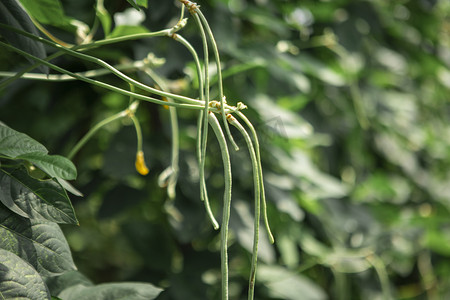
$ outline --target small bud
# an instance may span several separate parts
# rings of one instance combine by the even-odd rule
[[[143,151],[138,151],[136,155],[136,159],[135,164],[136,170],[142,175],[146,175],[150,172],[145,163]]]

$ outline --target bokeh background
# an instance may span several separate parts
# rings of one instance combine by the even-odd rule
[[[198,1],[215,34],[223,65],[225,94],[232,105],[241,100],[248,105],[247,115],[259,132],[270,222],[277,243],[270,245],[262,232],[255,299],[321,300],[326,299],[445,299],[450,297],[450,68],[450,2],[443,0],[337,0],[333,1],[239,0]],[[176,200],[168,202],[166,190],[158,186],[157,177],[170,163],[171,135],[168,109],[143,102],[137,112],[144,134],[144,149],[150,172],[145,178],[135,171],[136,136],[131,122],[116,122],[103,129],[73,158],[79,174],[74,186],[84,193],[84,197],[71,197],[81,226],[63,226],[79,270],[97,283],[115,281],[145,281],[166,288],[158,299],[218,299],[220,294],[220,235],[212,229],[199,198],[198,173],[195,150],[196,112],[179,109],[180,137],[180,171]],[[20,80],[0,95],[0,119],[14,129],[26,133],[43,144],[54,154],[67,155],[75,144],[95,123],[127,107],[127,97],[79,82],[50,83]],[[245,299],[250,265],[253,216],[253,190],[250,161],[242,139],[236,138],[242,149],[232,153],[233,191],[230,242],[230,299]],[[113,64],[145,58],[149,52],[165,60],[165,64],[155,69],[173,92],[198,98],[198,81],[191,55],[181,45],[168,38],[154,38],[99,48],[88,52]],[[221,158],[217,143],[211,134],[207,153],[206,176],[213,210],[220,220],[223,189]],[[175,1],[149,1],[142,25],[153,31],[173,26],[179,15],[179,4]],[[92,26],[95,16],[92,0],[66,1],[61,1],[67,15]],[[19,70],[29,62],[2,50],[0,57],[2,69]],[[202,57],[201,38],[191,19],[180,33],[193,44]],[[90,70],[95,65],[61,56],[55,63],[73,71]],[[130,7],[126,1],[105,0],[105,6],[112,17]],[[74,42],[74,34],[49,26],[49,30],[63,40]],[[125,84],[108,75],[104,80],[126,88]],[[153,84],[145,75],[138,73],[136,77],[149,84]],[[215,85],[210,93],[217,96]]]

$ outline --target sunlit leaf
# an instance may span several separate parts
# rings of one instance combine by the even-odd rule
[[[264,284],[267,289],[269,296],[277,299],[294,300],[302,299],[303,300],[324,300],[328,298],[325,292],[315,283],[310,279],[300,274],[288,270],[279,266],[275,266],[259,265],[257,278]]]
[[[26,160],[34,164],[51,177],[56,177],[61,178],[67,180],[72,180],[76,179],[77,173],[76,169],[72,162],[66,158],[62,156],[56,155],[47,155],[41,152],[35,152],[31,153],[28,153],[21,155],[15,158]]]
[[[0,249],[0,295],[1,299],[19,299],[42,300],[50,299],[50,295],[39,273],[29,264],[16,255],[3,249]]]
[[[21,3],[25,8],[30,15],[34,18],[41,23],[56,26],[69,26],[71,19],[64,14],[63,8],[59,0],[20,0]]]
[[[148,0],[127,0],[129,4],[131,4],[135,9],[139,11],[140,10],[139,6],[141,6],[147,8],[148,6]]]
[[[38,152],[46,154],[49,151],[43,145],[31,138],[27,135],[16,131],[1,123],[0,124],[0,154],[2,154],[14,158],[21,155],[29,153]]]
[[[151,284],[145,283],[140,283],[123,282],[119,283],[108,283],[92,286],[76,285],[65,290],[57,296],[66,300],[76,300],[80,299],[87,300],[103,300],[116,299],[139,300],[150,300],[155,299],[162,292],[162,288],[158,288]]]
[[[76,270],[68,244],[60,228],[56,223],[44,221],[30,220],[16,215],[0,204],[0,220],[2,220],[0,228],[0,248],[7,250],[19,256],[24,260],[31,264],[41,275],[51,276],[61,274],[66,271],[72,270]]]
[[[253,248],[253,237],[254,220],[253,213],[250,207],[246,202],[238,200],[234,200],[232,207],[233,211],[231,214],[230,228],[235,232],[238,241],[241,246],[249,252],[251,253]],[[273,263],[275,260],[275,254],[273,245],[271,245],[265,232],[261,227],[260,232],[259,241],[259,245],[258,258],[267,263]]]
[[[326,256],[324,263],[335,269],[336,271],[346,273],[357,273],[362,272],[370,268],[371,268],[371,264],[365,258],[364,254],[358,253],[353,253],[349,251],[342,250],[340,251],[335,251],[329,255]]]

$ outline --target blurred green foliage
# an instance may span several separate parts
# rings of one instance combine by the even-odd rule
[[[450,172],[450,132],[449,111],[450,71],[450,4],[447,0],[355,1],[214,0],[199,2],[215,34],[223,63],[225,93],[231,105],[243,100],[249,107],[247,114],[259,132],[270,219],[276,242],[272,247],[264,234],[261,239],[260,262],[256,286],[256,299],[341,299],[444,299],[450,296]],[[195,142],[196,115],[189,111],[178,110],[181,131],[180,174],[176,200],[168,203],[165,189],[158,188],[157,177],[170,163],[170,133],[168,109],[143,103],[137,114],[143,128],[145,154],[151,173],[144,178],[134,170],[135,135],[130,123],[114,123],[101,130],[74,158],[79,178],[73,183],[85,196],[72,198],[80,225],[63,227],[78,268],[96,283],[127,280],[151,282],[166,289],[158,299],[218,299],[220,294],[220,270],[219,237],[207,220],[199,195]],[[128,98],[78,82],[48,83],[20,80],[0,94],[0,119],[9,126],[42,142],[52,153],[67,154],[79,139],[97,122],[125,108]],[[230,299],[245,299],[249,271],[253,222],[251,166],[246,151],[232,152],[233,184],[230,248]],[[184,48],[167,38],[156,38],[90,50],[92,54],[112,63],[143,59],[150,51],[167,62],[155,71],[166,79],[172,91],[195,97],[198,81],[190,55]],[[223,187],[222,168],[218,146],[211,137],[207,157],[207,181],[214,213],[220,215]],[[150,1],[143,24],[152,31],[166,28],[176,22],[179,12],[177,1]],[[62,1],[66,15],[92,25],[96,16],[91,1]],[[2,70],[19,70],[29,62],[3,50],[0,56]],[[61,57],[55,63],[75,71],[93,69],[89,63]],[[200,51],[201,41],[193,21],[181,33]],[[129,7],[127,1],[105,0],[105,7],[112,16]],[[50,27],[59,38],[72,43],[73,36]],[[111,75],[107,82],[125,86]]]

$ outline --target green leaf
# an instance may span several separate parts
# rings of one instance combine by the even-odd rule
[[[296,300],[300,299],[305,300],[323,300],[327,299],[325,292],[316,284],[311,280],[304,276],[290,271],[284,268],[277,266],[271,266],[261,265],[258,269],[257,277],[259,278],[260,282],[264,283],[268,291],[268,295],[273,298],[289,300]]]
[[[0,299],[28,299],[33,300],[50,299],[50,295],[40,275],[26,262],[16,255],[6,250],[0,249]]]
[[[116,299],[139,300],[151,300],[156,298],[162,291],[162,289],[156,287],[151,284],[145,283],[124,282],[122,283],[108,283],[90,287],[87,287],[83,285],[78,285],[68,288],[57,296],[66,300],[76,300],[80,299],[87,300],[101,300]]]
[[[59,178],[55,178],[60,185],[67,191],[76,196],[83,197],[83,194],[68,182],[66,180]]]
[[[141,6],[147,8],[148,6],[148,1],[146,0],[127,0],[133,7],[139,11],[140,10],[139,6]]]
[[[424,236],[423,241],[422,243],[428,248],[437,253],[444,256],[449,257],[450,255],[450,234],[449,230],[437,230],[429,229]]]
[[[230,226],[236,234],[237,240],[242,247],[251,253],[253,248],[253,237],[254,217],[250,205],[245,201],[239,199],[235,199],[232,206],[233,212],[232,210]],[[258,259],[267,263],[273,263],[275,260],[275,253],[273,245],[271,245],[265,231],[260,229]]]
[[[137,4],[142,7],[148,8],[148,0],[137,0]]]
[[[138,5],[136,0],[127,0],[129,4],[130,3],[136,10],[140,11],[140,9]]]
[[[21,217],[11,212],[0,203],[0,220],[2,220],[0,227],[0,248],[12,252],[28,262],[43,276],[52,276],[61,274],[67,271],[76,270],[69,247],[63,233],[57,224],[53,222],[32,220]]]
[[[64,12],[61,4],[59,0],[20,0],[21,3],[25,8],[31,16],[41,23],[61,27],[70,26],[71,18],[67,17]]]
[[[67,180],[74,180],[77,176],[77,172],[75,167],[72,162],[68,159],[62,156],[56,155],[48,155],[44,153],[40,152],[34,152],[21,155],[15,158],[27,160],[32,163],[46,173],[51,177],[55,177],[60,178]]]
[[[371,264],[370,264],[365,257],[367,254],[349,250],[339,249],[330,254],[326,256],[323,263],[326,265],[328,265],[334,269],[339,272],[346,273],[357,273],[362,272],[370,268],[371,268]]]
[[[0,3],[0,22],[13,27],[30,33],[37,36],[39,35],[38,31],[27,14],[16,0],[2,0]],[[8,30],[4,28],[0,28],[0,33],[10,44],[39,58],[44,59],[46,56],[46,52],[44,47],[41,43]],[[39,69],[44,73],[48,74],[48,67],[44,66],[40,66]],[[34,60],[29,59],[30,62],[34,64]]]
[[[58,295],[64,290],[76,285],[93,286],[93,283],[86,277],[78,271],[68,271],[61,275],[57,276],[53,276],[45,278],[45,282],[50,291],[52,295]]]
[[[29,153],[38,152],[45,154],[49,151],[41,144],[27,135],[14,130],[5,125],[0,122],[0,155],[5,155],[12,158]],[[0,7],[2,5],[0,2]]]
[[[20,215],[25,216],[31,219],[42,220],[47,220],[58,223],[78,224],[72,205],[65,191],[56,180],[47,180],[43,181],[34,179],[28,175],[24,168],[20,168],[10,172],[0,169],[0,201],[9,208]]]
[[[147,33],[149,32],[148,29],[142,26],[138,25],[122,25],[115,27],[111,34],[107,38],[112,38],[130,35],[134,34]]]

